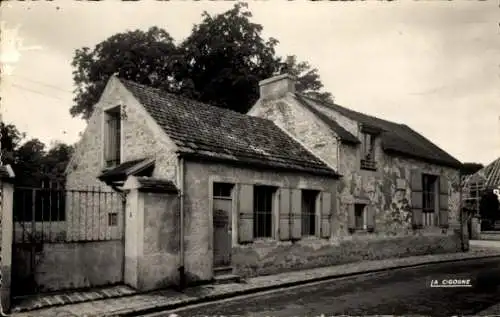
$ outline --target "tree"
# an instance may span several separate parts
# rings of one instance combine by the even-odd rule
[[[179,63],[180,68],[176,78],[182,82],[182,93],[192,98],[217,106],[245,113],[258,98],[258,81],[270,77],[278,69],[279,61],[275,55],[275,47],[279,41],[273,38],[265,39],[260,35],[264,27],[250,21],[252,14],[247,9],[247,3],[236,3],[233,8],[223,13],[212,16],[208,12],[203,13],[201,23],[194,26],[190,34],[180,45],[184,63]]]
[[[167,32],[156,27],[150,28],[148,32],[136,31],[117,34],[100,43],[92,50],[86,47],[76,51],[72,64],[74,68],[73,77],[77,87],[76,91],[75,104],[69,112],[74,116],[81,116],[88,119],[110,76],[115,73],[127,79],[175,93],[210,104],[244,113],[252,106],[259,97],[258,82],[277,73],[282,65],[282,58],[276,56],[275,49],[278,42],[275,38],[264,39],[261,34],[263,26],[251,21],[252,14],[245,3],[238,3],[224,13],[213,15],[203,12],[201,22],[193,27],[190,35],[176,48]],[[317,70],[305,62],[298,62],[295,56],[290,56],[287,60],[291,73],[298,76],[297,91],[316,98],[331,100],[329,93],[321,93],[322,84]]]
[[[312,98],[322,101],[326,102],[333,103],[332,95],[328,92],[321,92],[323,85],[320,79],[317,68],[311,68],[311,65],[307,62],[298,62],[296,55],[290,55],[286,57],[284,64],[286,71],[297,78],[296,90]]]
[[[45,144],[37,139],[31,139],[26,142],[17,148],[15,152],[15,162],[13,167],[16,177],[16,183],[25,186],[40,186],[43,175],[43,161],[45,154]]]
[[[0,122],[1,136],[1,142],[2,164],[8,164],[13,165],[15,162],[15,151],[18,147],[22,140],[25,136],[25,134],[20,132],[14,125],[10,124],[5,124],[4,122]]]
[[[43,164],[43,174],[44,180],[58,182],[62,182],[64,178],[64,172],[74,150],[74,146],[65,144],[61,142],[55,142],[49,150],[44,157],[42,162]]]
[[[108,80],[113,74],[138,83],[156,87],[163,86],[167,89],[172,78],[171,73],[172,61],[175,57],[176,49],[172,38],[165,30],[152,26],[148,31],[135,30],[117,34],[96,45],[92,51],[88,46],[76,50],[72,63],[73,69],[73,79],[76,86],[74,104],[70,111],[71,115],[88,119],[92,113],[94,107],[103,91]]]

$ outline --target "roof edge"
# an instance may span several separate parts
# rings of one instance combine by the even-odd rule
[[[303,95],[295,93],[294,95],[297,101],[304,107],[325,124],[326,124],[328,128],[334,132],[343,143],[355,145],[362,143],[358,138],[344,128],[334,120],[329,117],[317,109],[307,103],[304,99]],[[338,128],[344,130],[342,133],[334,130]],[[340,134],[345,133],[345,136]],[[334,127],[331,126],[334,125]]]
[[[394,155],[406,158],[416,159],[421,161],[438,165],[451,168],[454,168],[458,170],[462,167],[463,164],[457,160],[457,162],[455,163],[429,158],[424,157],[416,155],[409,154],[404,152],[392,149],[383,149],[384,152],[390,155]]]
[[[249,159],[253,162],[245,161],[239,161],[228,158],[215,157],[213,156],[190,152],[178,151],[177,154],[179,157],[193,161],[205,163],[209,160],[213,162],[227,163],[228,165],[249,167],[250,166],[256,168],[274,170],[274,171],[278,170],[294,172],[299,173],[306,173],[311,174],[317,176],[325,176],[337,179],[343,177],[328,166],[323,170],[312,168],[295,168],[289,167],[279,166],[279,164],[274,164],[270,163],[266,164],[259,160]]]

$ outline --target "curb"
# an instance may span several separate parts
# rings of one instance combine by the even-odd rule
[[[209,295],[177,302],[164,304],[161,304],[121,311],[116,311],[101,316],[114,317],[124,317],[141,316],[147,314],[155,313],[179,308],[190,305],[207,303],[239,296],[252,294],[288,287],[303,285],[318,282],[359,275],[382,272],[396,269],[400,269],[420,267],[432,264],[477,260],[500,257],[500,253],[496,255],[489,255],[474,257],[463,259],[437,260],[414,264],[399,265],[386,267],[377,269],[366,270],[357,272],[334,274],[325,276],[308,278],[303,280],[287,282],[284,283],[258,287],[236,291],[228,293]]]

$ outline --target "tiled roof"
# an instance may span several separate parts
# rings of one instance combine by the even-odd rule
[[[146,177],[137,177],[137,179],[139,183],[139,190],[141,191],[154,192],[164,192],[177,193],[178,189],[172,181],[168,180],[154,178]]]
[[[486,188],[495,188],[500,186],[500,157],[494,161],[480,170],[466,178],[468,182],[479,182]]]
[[[124,181],[129,175],[139,173],[144,170],[154,166],[154,160],[145,158],[141,158],[143,159],[138,159],[124,162],[111,169],[104,171],[98,178],[103,181]]]
[[[269,120],[250,116],[229,110],[211,106],[129,81],[120,79],[124,85],[144,107],[157,123],[178,146],[180,154],[212,161],[228,161],[278,169],[294,170],[316,174],[338,176],[336,172],[302,146]]]
[[[302,100],[302,104],[308,108],[312,107],[323,113],[330,111],[335,111],[346,117],[358,122],[359,123],[381,131],[382,146],[384,151],[414,158],[432,163],[457,168],[461,167],[461,163],[429,140],[406,125],[396,123],[378,118],[348,109],[339,105],[325,102],[321,102],[299,94],[298,101]],[[345,132],[339,129],[332,128],[341,138],[345,137]]]

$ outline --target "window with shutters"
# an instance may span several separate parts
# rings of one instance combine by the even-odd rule
[[[354,210],[355,227],[354,229],[358,230],[362,230],[366,229],[365,210],[366,204],[355,203]]]
[[[422,174],[422,196],[423,200],[422,204],[423,220],[423,226],[433,226],[435,223],[435,218],[437,206],[437,202],[439,201],[438,185],[438,177],[435,175]]]
[[[315,236],[317,231],[316,224],[316,201],[318,197],[319,192],[312,190],[302,190],[302,203],[301,216],[302,226],[301,224],[302,232],[302,236]]]
[[[121,116],[120,107],[116,107],[109,110],[105,111],[105,128],[106,130],[104,143],[105,155],[105,167],[108,168],[113,167],[120,164],[121,154]]]
[[[362,149],[361,163],[360,168],[366,170],[376,170],[375,153],[375,135],[364,131],[361,135],[362,141],[361,143]]]
[[[273,234],[273,227],[272,223],[273,217],[273,204],[274,198],[276,191],[276,187],[266,186],[254,186],[254,223],[253,221],[254,228],[254,238],[272,238]]]

